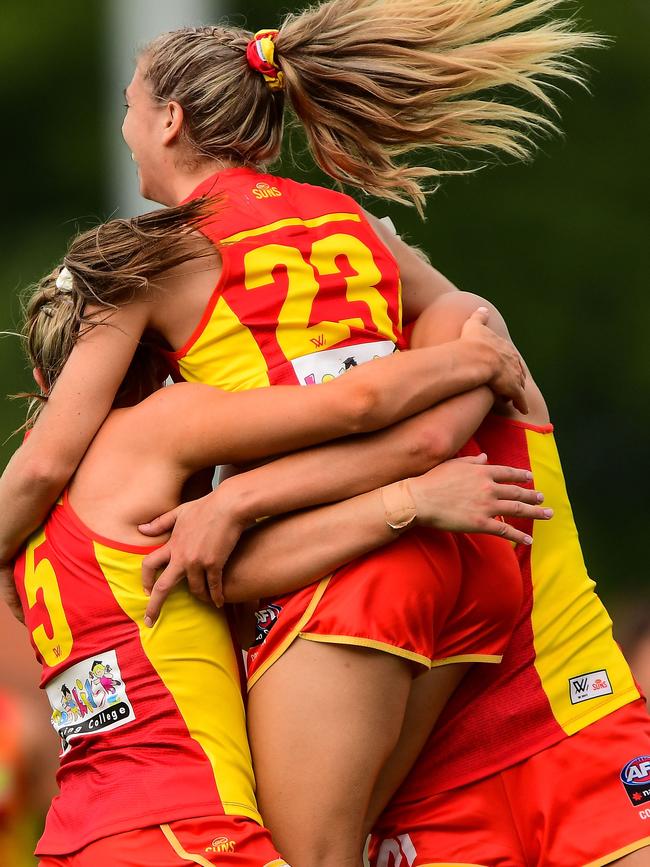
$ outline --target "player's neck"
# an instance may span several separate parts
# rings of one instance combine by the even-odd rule
[[[212,176],[226,169],[237,167],[241,165],[233,161],[210,159],[206,159],[197,164],[188,165],[186,164],[177,166],[170,172],[165,184],[164,194],[164,200],[160,199],[160,204],[172,207],[176,206],[187,199],[199,185]]]

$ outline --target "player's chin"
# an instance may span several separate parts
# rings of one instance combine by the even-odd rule
[[[139,188],[139,192],[142,197],[148,200],[153,200],[154,192],[152,189],[151,185],[148,181],[146,175],[142,171],[141,167],[137,165],[137,173]]]
[[[141,166],[138,166],[138,171],[139,193],[143,198],[156,204],[168,205],[170,203],[164,198],[160,184],[157,184],[151,177],[150,173],[143,171]]]

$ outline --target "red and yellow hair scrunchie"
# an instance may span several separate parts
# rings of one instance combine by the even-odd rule
[[[249,64],[253,69],[262,74],[270,90],[284,90],[284,74],[279,68],[275,60],[275,39],[279,31],[275,29],[257,31],[248,44],[246,51],[246,57]]]

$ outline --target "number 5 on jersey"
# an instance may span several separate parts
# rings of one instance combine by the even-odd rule
[[[28,545],[26,555],[24,587],[28,606],[31,611],[39,603],[45,608],[49,622],[49,629],[47,622],[40,623],[31,631],[33,642],[48,667],[56,667],[70,656],[73,644],[73,636],[65,614],[56,573],[51,562],[43,557],[39,559],[38,554],[46,537],[42,534]]]

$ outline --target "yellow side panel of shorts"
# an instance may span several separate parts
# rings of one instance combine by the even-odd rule
[[[191,737],[198,742],[210,762],[225,814],[247,816],[261,823],[254,795],[254,781],[236,653],[224,613],[194,599],[182,584],[172,592],[165,603],[161,616],[152,629],[143,625],[147,599],[140,585],[142,556],[109,548],[94,542],[97,560],[120,607],[138,627],[143,650],[173,698],[188,728]]]
[[[638,697],[638,693],[630,669],[612,635],[611,619],[595,592],[595,583],[587,573],[553,435],[527,430],[526,434],[535,486],[545,494],[545,505],[554,508],[554,517],[549,522],[535,522],[531,555],[533,594],[532,621],[536,659],[535,665],[557,722],[568,734],[572,734]],[[606,671],[612,692],[577,703],[571,703],[570,679],[602,670]]]

